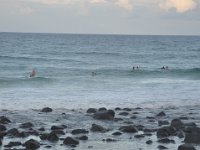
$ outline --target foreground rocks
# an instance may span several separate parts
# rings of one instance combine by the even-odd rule
[[[115,116],[115,112],[112,110],[102,110],[104,111],[99,111],[95,113],[93,117],[95,118],[93,119],[104,120],[113,120]]]
[[[178,150],[196,150],[195,147],[189,144],[182,144],[184,145],[180,145],[178,148]]]

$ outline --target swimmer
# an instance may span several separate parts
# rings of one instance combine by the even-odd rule
[[[30,75],[30,77],[35,77],[36,73],[35,69],[33,69]]]

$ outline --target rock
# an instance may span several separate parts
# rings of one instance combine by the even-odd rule
[[[96,124],[92,124],[91,131],[94,132],[102,132],[103,133],[108,131],[109,130],[101,126]]]
[[[119,115],[124,116],[126,116],[130,114],[127,112],[122,112],[120,113],[119,114]]]
[[[168,125],[169,125],[169,122],[166,120],[161,121],[163,120],[159,120],[158,123],[159,126]]]
[[[122,109],[118,107],[115,108],[116,111],[120,111]]]
[[[165,149],[169,149],[167,147],[160,145],[157,147],[159,150]]]
[[[127,111],[131,111],[133,110],[129,108],[125,108],[122,110]]]
[[[12,122],[8,119],[8,118],[4,116],[0,116],[0,124],[7,124]]]
[[[153,141],[152,140],[148,140],[147,142],[146,140],[146,144],[148,144],[148,145],[153,143]]]
[[[13,128],[9,130],[8,129],[7,134],[8,136],[12,136],[22,138],[27,137],[29,134],[25,132],[19,132],[18,129],[14,128]]]
[[[12,142],[12,141],[8,143],[9,144],[4,146],[7,147],[19,146],[23,144],[20,142]]]
[[[109,142],[115,142],[117,140],[114,139],[108,138],[104,141]]]
[[[74,139],[70,137],[68,137],[64,139],[63,144],[73,146],[74,145],[78,145],[79,143],[79,141]]]
[[[51,128],[51,130],[63,130],[65,128],[61,125],[62,126],[57,126],[53,125]]]
[[[5,126],[0,124],[0,131],[6,131],[7,129]]]
[[[93,117],[95,118],[93,119],[104,120],[110,120],[114,119],[115,113],[113,110],[108,110],[106,111],[102,111],[95,113]]]
[[[134,133],[138,132],[137,128],[133,125],[128,125],[130,126],[123,126],[118,129],[121,130],[123,132],[130,133]]]
[[[171,122],[171,126],[177,129],[177,130],[184,129],[184,123],[179,119],[173,119]]]
[[[178,150],[196,150],[195,147],[189,144],[183,144],[179,146],[178,145]]]
[[[77,137],[77,139],[81,140],[85,140],[83,141],[88,140],[88,137],[84,135],[83,136]]]
[[[136,119],[138,117],[134,115],[129,118],[133,119]]]
[[[4,138],[4,135],[5,137],[7,133],[4,131],[0,131],[0,140]]]
[[[184,120],[189,120],[189,118],[184,116],[180,117],[179,118],[179,119]]]
[[[112,135],[117,136],[119,136],[123,134],[120,132],[115,132],[113,133],[112,134]]]
[[[108,110],[104,107],[102,107],[97,110],[99,111],[106,111]]]
[[[54,133],[52,132],[47,136],[47,140],[51,142],[55,142],[59,140],[58,136]]]
[[[44,133],[40,135],[40,139],[43,140],[47,140],[49,134],[48,133]]]
[[[2,140],[0,138],[0,147],[2,144]]]
[[[65,135],[65,132],[62,130],[54,130],[50,133],[53,133],[57,135]]]
[[[185,131],[186,135],[185,136],[184,142],[187,143],[191,143],[200,144],[200,128],[198,127],[188,127]]]
[[[84,129],[74,129],[74,131],[73,129],[71,133],[74,134],[86,134],[90,132]]]
[[[87,113],[96,113],[97,111],[97,109],[93,108],[89,108],[87,111]]]
[[[184,133],[181,129],[180,131],[177,131],[177,137],[182,138],[184,138]]]
[[[42,127],[37,130],[41,131],[45,131],[45,129],[46,128]]]
[[[155,119],[155,117],[148,116],[145,118],[150,119]]]
[[[186,126],[184,127],[196,127],[197,126],[196,123],[192,122],[187,123],[183,124]]]
[[[53,108],[46,107],[42,109],[41,112],[46,112],[46,113],[54,111],[51,109]]]
[[[175,128],[171,126],[166,126],[168,127],[163,127],[159,129],[158,129],[157,133],[157,137],[160,138],[172,136],[176,135],[176,129]]]
[[[22,145],[26,147],[26,149],[30,150],[34,150],[39,148],[40,147],[40,143],[37,141],[33,139],[31,139],[27,141]]]
[[[20,125],[20,128],[29,128],[33,127],[33,124],[29,122],[25,123],[24,123]]]
[[[164,139],[159,139],[158,142],[160,143],[164,143],[166,144],[173,143],[174,145],[175,141],[173,140],[171,140],[167,138],[162,138]]]
[[[134,138],[142,138],[146,137],[142,134],[137,134],[139,135],[135,135]]]
[[[166,115],[163,111],[159,113],[155,116],[161,117],[166,116]]]

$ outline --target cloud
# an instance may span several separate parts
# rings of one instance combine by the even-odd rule
[[[181,13],[192,10],[193,9],[197,6],[197,3],[193,0],[165,0],[165,2],[163,2],[160,4],[160,8],[164,10],[168,11],[172,9],[174,9],[179,13]]]
[[[125,9],[126,10],[131,11],[133,8],[133,6],[131,2],[129,1],[131,0],[118,0],[115,4],[120,7]]]

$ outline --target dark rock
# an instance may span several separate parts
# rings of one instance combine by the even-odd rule
[[[155,117],[148,116],[145,118],[150,119],[155,119]]]
[[[128,125],[130,126],[123,126],[118,129],[121,130],[123,132],[130,133],[134,133],[138,132],[137,128],[133,125]]]
[[[119,114],[119,115],[124,116],[126,116],[130,114],[127,112],[122,112],[120,113]]]
[[[0,131],[6,131],[7,129],[5,126],[0,124]]]
[[[63,144],[72,146],[73,145],[78,145],[79,143],[79,141],[74,139],[70,137],[68,137],[64,139]]]
[[[129,108],[125,108],[122,110],[127,111],[131,111],[133,110]]]
[[[141,110],[143,108],[139,107],[134,108],[137,110]]]
[[[33,139],[31,139],[27,141],[22,145],[26,147],[26,149],[30,150],[34,150],[39,148],[40,147],[40,143],[37,141]]]
[[[74,129],[74,131],[73,129],[71,133],[74,134],[86,134],[90,132],[84,129]]]
[[[148,129],[146,128],[142,130],[146,133],[156,132],[158,130],[154,129]]]
[[[166,115],[163,111],[159,113],[155,116],[161,117],[166,116]]]
[[[179,119],[184,120],[189,120],[189,118],[187,117],[181,116],[183,117],[179,117]]]
[[[0,147],[2,144],[2,140],[0,138]]]
[[[133,119],[136,119],[138,117],[134,115],[129,118]]]
[[[53,133],[57,135],[65,135],[65,132],[62,130],[54,130],[50,133]]]
[[[64,128],[62,125],[60,126],[53,126],[52,125],[51,130],[63,130]]]
[[[84,135],[83,136],[77,137],[77,139],[81,140],[85,140],[83,141],[88,140],[88,137]]]
[[[163,127],[159,129],[158,129],[157,133],[157,137],[160,138],[172,136],[176,135],[176,129],[175,128],[171,126],[166,126],[168,127]]]
[[[55,142],[59,140],[58,136],[54,133],[51,132],[47,137],[47,140],[51,142]]]
[[[186,126],[184,127],[196,127],[197,126],[196,123],[192,122],[187,123],[183,124]]]
[[[8,136],[12,136],[16,137],[23,138],[28,136],[28,134],[24,132],[19,132],[18,129],[14,128],[13,128],[9,130],[8,129],[7,134]]]
[[[148,140],[147,142],[146,140],[146,144],[152,144],[154,142],[152,140]]]
[[[37,130],[41,131],[45,131],[45,129],[46,128],[42,127]]]
[[[139,135],[135,135],[134,138],[142,138],[146,137],[142,134],[137,134]]]
[[[115,113],[113,110],[109,110],[105,111],[102,111],[95,113],[93,117],[96,119],[101,120],[110,120],[114,119]]]
[[[165,149],[169,149],[167,147],[160,145],[157,147],[159,150]]]
[[[139,131],[143,131],[144,130],[144,126],[142,125],[137,125],[136,127]]]
[[[114,139],[108,138],[104,141],[109,142],[115,142],[117,140]]]
[[[49,134],[45,133],[44,133],[40,135],[40,139],[43,140],[47,140]]]
[[[4,138],[4,135],[5,137],[7,133],[4,131],[0,131],[0,140]]]
[[[96,113],[97,111],[97,109],[93,108],[89,108],[87,111],[87,113]]]
[[[102,132],[103,133],[108,131],[109,130],[101,126],[96,124],[92,124],[91,131],[94,132]]]
[[[12,122],[8,119],[8,118],[4,116],[0,116],[0,124],[7,124]]]
[[[133,122],[131,121],[126,121],[123,123],[128,124],[133,124]]]
[[[41,112],[46,112],[46,113],[54,111],[51,109],[53,108],[46,107],[42,109]]]
[[[39,134],[36,130],[32,130],[30,131],[26,131],[25,134],[30,135],[38,136]]]
[[[20,142],[12,142],[12,141],[8,143],[9,144],[4,146],[7,147],[19,146],[23,144]]]
[[[119,136],[123,134],[120,132],[115,132],[113,133],[112,134],[112,135],[117,136]]]
[[[24,123],[20,125],[20,128],[29,128],[33,127],[33,124],[29,122],[25,123]]]
[[[137,112],[133,112],[133,114],[140,114]]]
[[[120,111],[122,109],[118,107],[115,108],[116,111]]]
[[[102,107],[97,110],[99,111],[106,111],[108,110],[104,107]]]
[[[173,140],[171,140],[167,138],[162,138],[164,139],[159,139],[158,142],[160,143],[164,143],[166,144],[173,143],[174,145],[175,141]]]
[[[178,150],[196,150],[195,147],[189,144],[183,144],[179,146],[178,145]]]
[[[186,143],[191,143],[200,144],[200,128],[198,127],[188,127],[185,131],[186,135],[184,141]]]
[[[166,120],[161,121],[163,120],[159,120],[158,123],[159,126],[168,125],[169,125],[169,122]]]
[[[180,131],[177,131],[177,135],[176,136],[180,138],[184,138],[184,133],[181,129]]]
[[[177,129],[177,130],[184,129],[184,123],[179,119],[173,119],[171,122],[171,126]]]

